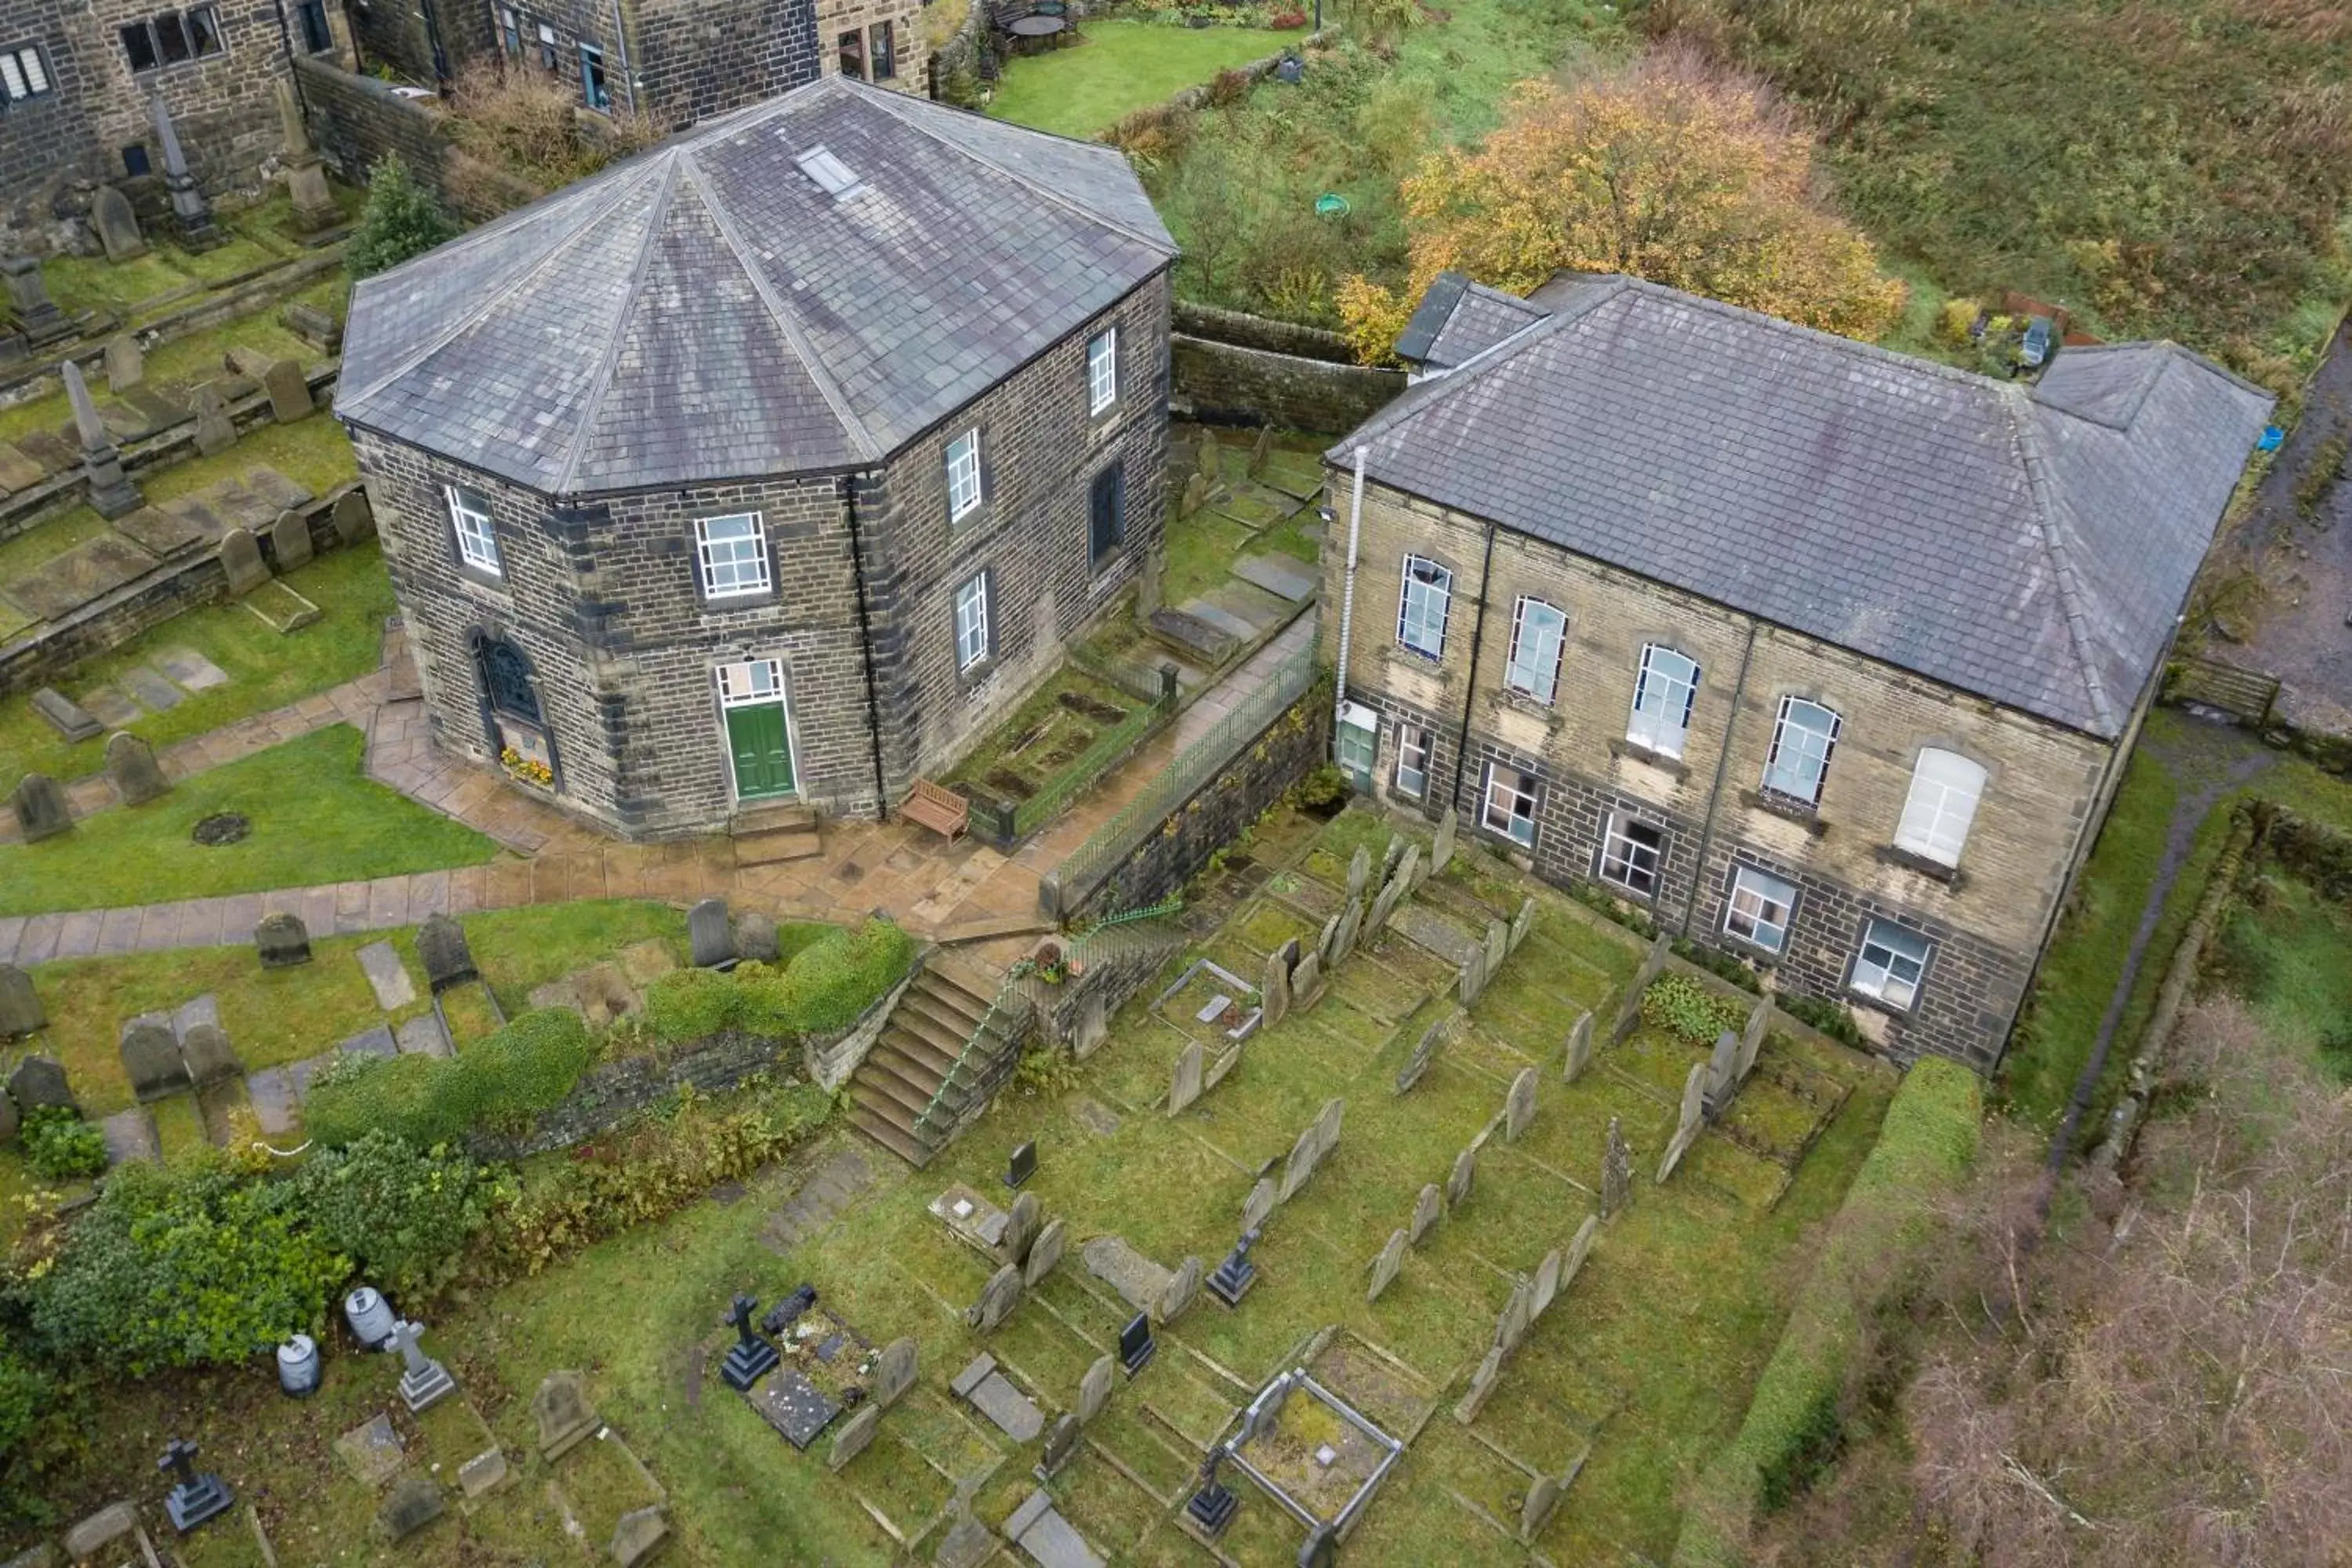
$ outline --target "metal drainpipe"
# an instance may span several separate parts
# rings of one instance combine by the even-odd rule
[[[1486,615],[1492,557],[1497,529],[1491,521],[1486,528],[1469,661],[1463,713],[1456,742],[1455,776],[1448,803],[1458,811],[1462,783],[1466,773],[1467,742],[1475,707],[1476,670],[1482,647],[1484,624]]]
[[[1339,637],[1333,738],[1335,754],[1347,700],[1353,595],[1358,566],[1361,510],[1368,449],[1360,444],[1355,451],[1349,518],[1349,535]]]
[[[621,0],[612,0],[612,14],[614,26],[614,39],[620,58],[621,77],[630,113],[634,119],[638,111],[633,69]]]
[[[863,565],[863,548],[855,494],[856,473],[843,478],[843,498],[853,554],[853,568],[866,691],[872,763],[877,792],[877,820],[887,820],[889,809],[883,754],[866,576]]]
[[[1720,795],[1727,772],[1738,720],[1738,705],[1744,695],[1757,635],[1758,622],[1750,619],[1716,771],[1702,826],[1691,891],[1685,904],[1677,935],[1687,941],[1699,894]]]
[[[436,91],[443,99],[447,97],[452,79],[433,0],[421,0],[420,10],[425,25],[436,82]]]

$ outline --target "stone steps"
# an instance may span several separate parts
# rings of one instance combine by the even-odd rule
[[[823,847],[818,816],[812,807],[785,803],[740,810],[730,822],[729,834],[734,843],[737,866],[751,867],[787,862],[822,855]]]

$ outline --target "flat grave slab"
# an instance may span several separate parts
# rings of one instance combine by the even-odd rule
[[[1092,1237],[1081,1247],[1081,1258],[1088,1272],[1111,1286],[1132,1309],[1138,1311],[1152,1311],[1163,1300],[1172,1274],[1116,1234]]]
[[[1451,964],[1459,966],[1473,948],[1482,945],[1482,938],[1461,924],[1419,903],[1409,901],[1399,906],[1391,918],[1390,929]]]
[[[78,442],[70,422],[55,428],[31,431],[16,437],[16,444],[28,458],[41,466],[45,472],[55,473],[78,466],[80,460]]]
[[[106,729],[119,729],[134,721],[143,715],[143,710],[121,690],[110,685],[100,685],[84,691],[79,700],[83,707]]]
[[[84,542],[25,573],[9,585],[10,595],[24,610],[39,619],[55,620],[131,582],[155,566],[155,558],[126,538],[110,532]]]
[[[1014,1538],[1023,1552],[1042,1568],[1104,1568],[1104,1562],[1051,1505],[1049,1496],[1041,1490],[1012,1516],[1024,1525]],[[1046,1499],[1045,1507],[1030,1511],[1038,1499]]]
[[[797,1368],[783,1367],[759,1384],[745,1396],[756,1411],[797,1450],[805,1450],[840,1412],[841,1406],[817,1388]]]
[[[230,525],[213,510],[206,500],[208,490],[177,498],[163,503],[157,509],[171,515],[206,543],[216,542]]]
[[[1149,616],[1148,625],[1154,637],[1173,646],[1187,658],[1213,668],[1226,660],[1234,649],[1234,639],[1229,633],[1185,610],[1163,607]]]
[[[175,647],[161,652],[154,660],[156,668],[184,689],[191,692],[203,691],[228,683],[230,676],[202,654],[187,647]]]
[[[180,510],[160,506],[145,506],[117,520],[114,525],[117,531],[161,558],[206,542],[205,531]]]
[[[11,443],[0,443],[0,494],[11,493],[31,488],[47,477],[47,468]]]
[[[103,731],[100,722],[84,708],[53,688],[43,687],[34,692],[31,702],[35,711],[68,742],[76,742],[93,738]]]
[[[418,1015],[400,1024],[395,1032],[395,1041],[399,1053],[404,1055],[416,1054],[446,1058],[454,1054],[454,1047],[446,1026],[439,1015],[429,1012]]]
[[[300,1098],[290,1066],[255,1071],[246,1078],[247,1097],[261,1131],[267,1136],[276,1137],[290,1133],[298,1123],[297,1110]]]
[[[134,1107],[103,1119],[100,1124],[110,1166],[135,1160],[159,1163],[162,1158],[160,1140],[152,1116],[144,1107]]]
[[[413,1004],[416,996],[415,986],[397,951],[387,941],[379,941],[363,945],[355,955],[373,991],[378,1005],[388,1012]]]
[[[318,605],[280,580],[274,578],[263,584],[239,601],[251,612],[280,635],[290,634],[320,619],[321,612]]]
[[[371,1419],[341,1434],[331,1446],[352,1478],[371,1489],[379,1488],[397,1474],[404,1461],[404,1447],[386,1414],[380,1412]]]
[[[1263,627],[1202,597],[1195,597],[1185,602],[1176,613],[1206,624],[1227,636],[1236,644],[1253,640]]]
[[[390,1058],[398,1055],[398,1047],[394,1031],[389,1024],[381,1024],[372,1028],[348,1037],[338,1043],[338,1049],[341,1052]]]
[[[1241,557],[1231,569],[1235,576],[1294,604],[1304,602],[1316,595],[1320,582],[1306,563],[1286,556],[1255,555]]]
[[[942,1221],[960,1240],[991,1254],[1002,1239],[1010,1216],[969,1186],[958,1183],[944,1191],[928,1205],[930,1213]]]
[[[177,706],[184,695],[179,688],[155,670],[143,666],[135,666],[123,673],[121,683],[132,698],[150,711],[160,712]]]
[[[1040,1409],[1000,1372],[991,1371],[965,1395],[973,1407],[1018,1444],[1034,1440],[1044,1431],[1045,1420]]]

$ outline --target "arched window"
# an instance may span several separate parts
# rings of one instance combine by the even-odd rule
[[[477,654],[488,702],[491,710],[537,726],[542,723],[541,713],[528,660],[511,642],[502,637],[483,637],[477,641]]]
[[[1921,751],[1895,837],[1896,847],[1948,867],[1956,867],[1968,837],[1988,773],[1982,766],[1957,752],[1931,748]]]

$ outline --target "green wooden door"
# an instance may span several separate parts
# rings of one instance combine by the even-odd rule
[[[794,783],[784,706],[778,704],[730,708],[725,711],[738,797],[745,800],[793,794]]]

